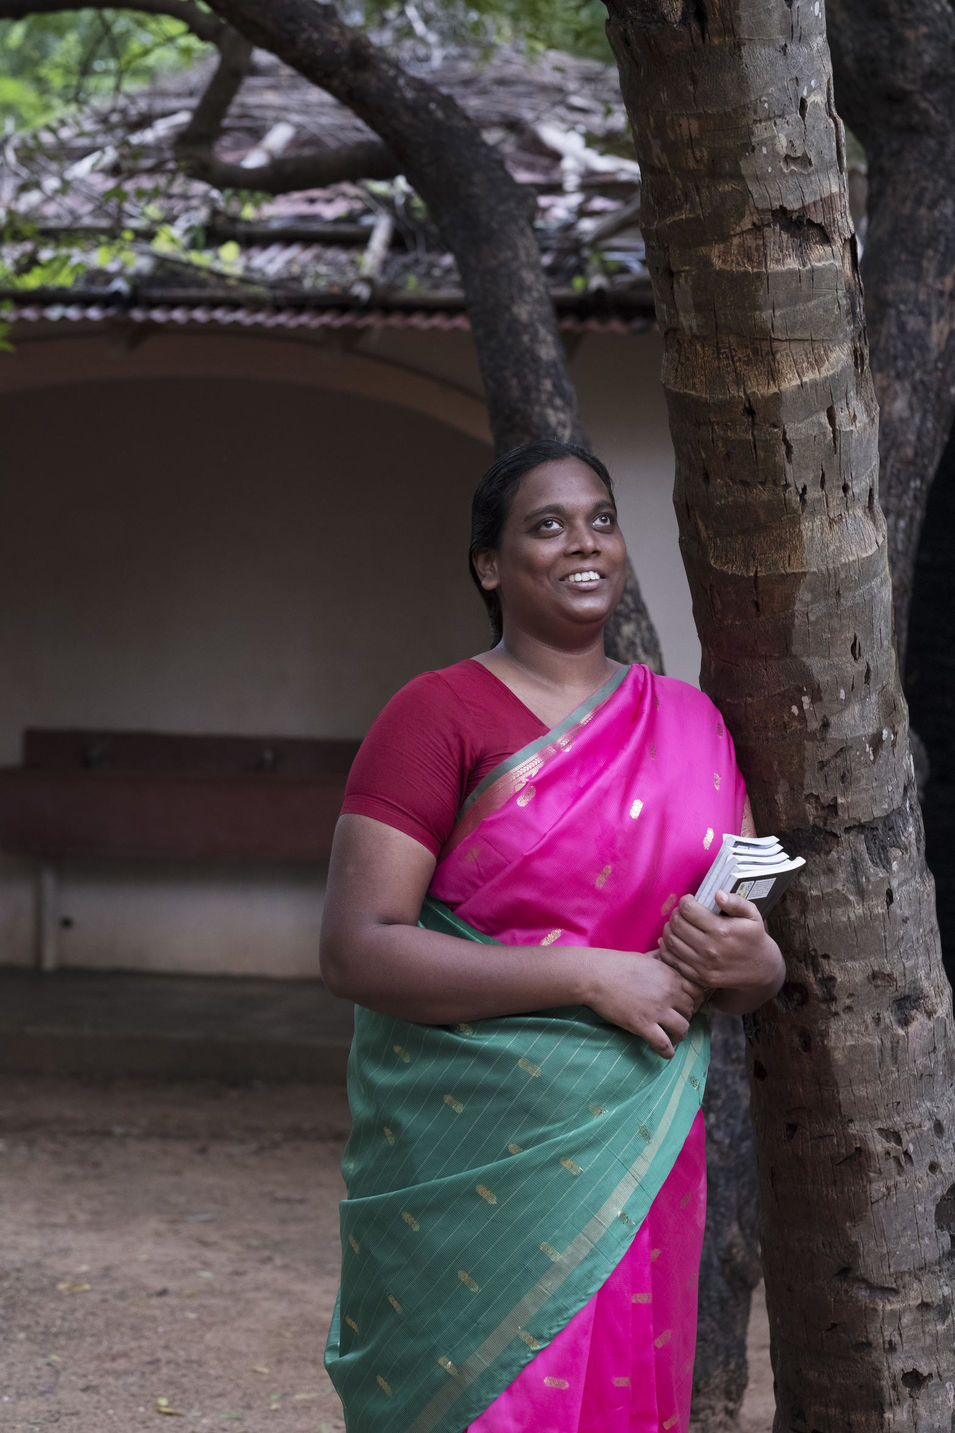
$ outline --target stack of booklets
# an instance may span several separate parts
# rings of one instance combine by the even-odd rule
[[[715,858],[696,895],[698,901],[712,911],[719,911],[714,897],[717,890],[738,895],[753,902],[764,917],[782,896],[796,874],[806,864],[802,857],[789,858],[776,836],[753,838],[726,834]]]

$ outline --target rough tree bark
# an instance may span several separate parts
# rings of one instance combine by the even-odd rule
[[[790,973],[781,997],[751,1021],[750,1036],[766,1278],[777,1392],[776,1433],[936,1433],[952,1427],[955,1356],[951,1294],[955,1224],[955,1045],[908,749],[907,717],[895,660],[884,521],[877,503],[877,420],[845,185],[844,140],[834,105],[820,0],[608,0],[611,33],[643,171],[643,224],[665,346],[664,376],[677,461],[676,509],[704,653],[703,680],[732,728],[760,827],[779,832],[810,860],[778,926]]]
[[[896,641],[903,671],[915,559],[928,497],[955,415],[955,9],[950,0],[826,0],[839,109],[866,149],[869,187],[868,220],[862,266],[873,377],[880,406],[880,502],[887,521],[894,592]]]

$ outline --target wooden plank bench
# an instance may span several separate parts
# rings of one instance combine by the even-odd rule
[[[56,969],[56,879],[58,863],[73,857],[323,864],[327,861],[347,773],[359,743],[352,741],[279,737],[271,738],[80,730],[27,729],[23,737],[23,765],[0,769],[0,852],[33,856],[38,860],[37,961],[42,970]]]

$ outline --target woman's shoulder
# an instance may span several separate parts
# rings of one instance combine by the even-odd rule
[[[693,684],[674,677],[651,673],[652,689],[658,708],[696,717],[702,720],[712,719],[715,724],[717,735],[721,737],[725,734],[725,725],[721,712],[709,696]]]
[[[452,726],[459,725],[469,730],[477,723],[483,725],[482,719],[498,720],[498,708],[510,709],[517,699],[477,659],[467,658],[445,667],[426,670],[406,682],[386,704],[383,713],[422,711],[428,713],[432,720],[446,715]]]

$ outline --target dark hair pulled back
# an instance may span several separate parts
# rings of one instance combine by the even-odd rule
[[[542,464],[572,458],[587,464],[600,479],[613,500],[612,480],[605,465],[589,451],[579,445],[552,440],[539,440],[520,445],[504,453],[485,472],[473,496],[469,556],[469,565],[471,576],[488,611],[492,630],[492,645],[496,645],[502,637],[502,611],[498,591],[486,591],[481,585],[474,562],[476,552],[498,549],[503,529],[517,488],[525,475]]]

